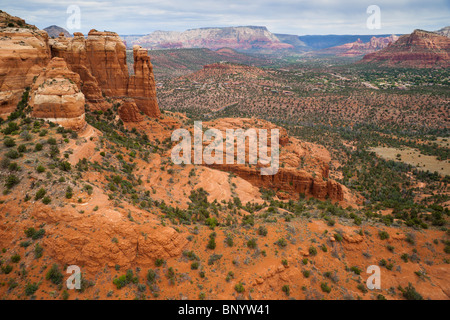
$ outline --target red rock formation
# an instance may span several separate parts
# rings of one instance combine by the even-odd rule
[[[153,72],[153,68],[148,55],[147,49],[144,49],[137,45],[133,47],[134,65],[134,75],[131,76],[128,88],[128,96],[134,98],[139,109],[147,115],[151,117],[159,117],[161,113],[159,109],[156,97],[156,87]]]
[[[25,23],[22,19],[8,15],[4,12],[0,12],[0,115],[6,115],[14,111],[20,99],[25,88],[31,86],[33,80],[47,64],[50,59],[50,49],[48,43],[48,37],[47,33]],[[27,28],[17,28],[17,26],[22,26]],[[16,26],[14,28],[10,27],[12,25]]]
[[[245,179],[255,186],[284,191],[295,196],[302,194],[320,199],[325,199],[329,198],[333,201],[349,201],[346,187],[329,178],[329,162],[331,158],[328,152],[325,148],[289,137],[286,130],[266,121],[254,119],[227,118],[209,122],[203,123],[204,126],[222,131],[224,138],[226,129],[251,128],[260,128],[269,130],[276,129],[280,129],[280,135],[279,139],[280,147],[280,152],[279,156],[280,166],[276,175],[261,175],[260,165],[236,164],[213,164],[208,166],[223,171],[232,172],[241,178]],[[246,162],[248,162],[249,146],[247,142],[245,151],[246,157]],[[237,148],[235,144],[234,150],[236,155]],[[267,145],[271,146],[270,138]],[[203,142],[205,147],[209,142]],[[227,148],[225,143],[224,150]],[[270,154],[270,147],[268,149]]]
[[[413,67],[441,67],[445,68],[450,66],[450,38],[430,32],[420,30],[416,30],[411,34],[402,36],[394,43],[386,48],[374,53],[365,56],[359,63],[379,63],[388,66]]]
[[[136,104],[132,99],[128,99],[123,101],[122,105],[118,108],[118,112],[120,119],[125,122],[138,122],[143,121],[144,117],[140,112],[140,111],[136,105]]]
[[[64,59],[55,57],[49,63],[46,68],[44,68],[31,89],[29,105],[32,107],[32,116],[38,118],[42,118],[59,124],[67,128],[76,130],[80,130],[84,128],[86,124],[85,119],[85,98],[79,87],[82,83],[79,75],[69,70]]]
[[[111,107],[111,104],[107,103],[97,80],[93,75],[89,63],[89,59],[86,50],[86,40],[83,34],[75,31],[73,38],[67,38],[60,35],[60,37],[54,40],[50,40],[52,56],[64,58],[71,70],[79,74],[83,82],[82,90],[92,110],[101,110],[105,111]]]
[[[151,117],[159,117],[160,113],[156,97],[156,89],[152,66],[146,49],[138,47],[134,51],[134,75],[129,78],[126,60],[126,52],[124,44],[118,35],[112,32],[99,32],[92,29],[86,39],[81,33],[75,33],[73,38],[69,39],[62,37],[51,41],[52,55],[64,58],[72,70],[80,74],[83,84],[82,89],[88,101],[94,104],[93,109],[107,110],[110,106],[106,102],[102,94],[115,98],[130,97],[135,99],[137,107],[147,115]]]
[[[91,30],[86,39],[86,51],[87,59],[84,64],[91,70],[92,74],[97,80],[99,85],[107,96],[114,97],[127,95],[127,88],[129,75],[126,60],[126,48],[118,34],[114,32],[100,32],[96,30]]]

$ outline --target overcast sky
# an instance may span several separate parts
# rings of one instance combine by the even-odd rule
[[[20,17],[42,29],[53,24],[66,28],[72,33],[78,31],[85,33],[92,29],[115,31],[120,34],[147,34],[156,30],[168,30],[183,31],[191,28],[253,25],[266,26],[271,32],[302,35],[311,34],[398,34],[409,33],[418,28],[431,31],[450,25],[450,0],[345,0],[341,1],[325,0],[236,0],[227,1],[197,0],[73,0],[0,0],[0,9],[16,16]],[[366,21],[370,14],[366,12],[368,5],[379,5],[381,12],[381,28],[372,30],[367,28]],[[69,28],[67,21],[69,15],[66,9],[71,5],[77,5],[81,11],[80,29]]]

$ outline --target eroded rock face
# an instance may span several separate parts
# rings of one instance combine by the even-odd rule
[[[86,40],[83,34],[75,31],[73,38],[67,38],[61,35],[56,39],[50,41],[52,56],[64,58],[71,70],[79,74],[83,83],[82,90],[92,110],[101,110],[105,111],[111,107],[111,104],[106,101],[104,97],[100,86],[97,80],[92,74],[86,49]]]
[[[381,65],[407,67],[443,67],[445,68],[450,66],[450,38],[432,32],[428,32],[421,30],[415,30],[412,34],[401,36],[396,42],[384,49],[367,55],[361,61],[361,63],[381,63]]]
[[[148,55],[147,49],[144,49],[136,45],[133,47],[134,65],[134,75],[131,76],[128,88],[128,96],[134,98],[139,109],[147,115],[151,117],[159,117],[161,113],[159,109],[156,97],[156,87],[153,72],[153,68]]]
[[[268,188],[285,192],[296,196],[302,194],[320,199],[329,199],[340,202],[343,201],[347,202],[349,193],[346,187],[329,178],[329,163],[331,159],[329,152],[324,148],[320,146],[305,142],[289,137],[286,130],[266,121],[257,119],[227,118],[204,123],[204,126],[220,130],[225,138],[227,129],[251,128],[260,129],[266,129],[270,137],[270,130],[275,129],[280,130],[280,136],[279,140],[280,146],[279,163],[280,163],[278,171],[275,175],[261,175],[260,168],[263,166],[259,164],[249,166],[248,164],[226,164],[228,163],[208,165],[211,167],[223,171],[232,172],[243,179],[258,187]],[[248,163],[249,147],[248,142],[246,144],[245,149],[246,161]],[[271,143],[268,139],[268,151],[269,155]],[[210,143],[204,142],[204,147]],[[226,144],[223,150],[227,150]],[[236,144],[234,148],[236,155]]]
[[[4,12],[0,12],[0,115],[6,115],[14,111],[20,99],[25,88],[31,86],[33,80],[47,64],[51,57],[47,33],[25,23],[22,19],[8,15]]]
[[[53,56],[61,57],[65,59],[72,70],[78,73],[83,81],[83,91],[88,101],[94,104],[94,109],[106,110],[112,106],[104,100],[104,95],[116,98],[130,97],[134,99],[138,108],[147,115],[151,117],[160,117],[160,112],[156,97],[156,88],[152,65],[146,49],[136,46],[134,53],[134,75],[129,78],[126,60],[126,51],[125,46],[119,36],[113,32],[100,32],[92,29],[86,38],[80,33],[74,33],[74,37],[69,39],[62,36],[50,42]]]
[[[84,128],[86,124],[85,119],[85,97],[79,88],[81,85],[81,80],[78,74],[69,70],[64,59],[55,57],[49,63],[36,80],[31,90],[29,104],[32,108],[32,116],[45,119],[59,124],[66,128],[76,130],[80,130]]]
[[[125,122],[138,122],[143,121],[144,117],[140,112],[139,108],[137,107],[135,102],[131,99],[128,99],[123,101],[122,105],[118,108],[118,113],[121,120]]]

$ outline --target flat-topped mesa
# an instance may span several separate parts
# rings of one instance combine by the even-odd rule
[[[25,23],[22,19],[11,16],[4,12],[0,12],[0,116],[4,116],[14,111],[26,87],[31,86],[33,80],[47,64],[51,58],[47,33]]]
[[[77,131],[82,129],[86,126],[85,117],[85,98],[80,89],[81,83],[80,77],[77,73],[70,71],[64,59],[56,57],[49,62],[46,68],[44,68],[39,76],[34,83],[30,93],[30,99],[29,104],[32,108],[32,117],[40,118],[57,123],[66,128],[72,129]]]
[[[134,66],[134,75],[131,76],[128,87],[128,97],[134,98],[139,109],[147,115],[151,117],[158,117],[161,115],[156,97],[156,86],[153,71],[153,67],[150,61],[150,58],[148,54],[148,50],[137,45],[133,46]]]

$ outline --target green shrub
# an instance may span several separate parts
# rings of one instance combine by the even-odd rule
[[[18,159],[20,155],[16,150],[9,150],[6,154],[7,157],[11,159]]]
[[[27,296],[31,296],[32,295],[37,291],[39,286],[38,285],[37,283],[28,283],[25,288],[25,293]]]
[[[39,173],[41,173],[45,172],[46,169],[45,168],[43,165],[39,165],[36,167],[36,171]]]
[[[63,279],[63,275],[59,269],[58,265],[57,264],[53,264],[52,268],[47,272],[46,276],[46,280],[50,280],[53,284],[57,285],[62,283]]]
[[[314,246],[310,246],[309,250],[308,250],[310,255],[313,256],[317,255],[317,250]]]
[[[382,240],[389,239],[389,234],[385,231],[380,231],[379,234],[379,238]]]
[[[401,290],[405,299],[410,300],[423,300],[423,298],[415,289],[410,282],[407,287],[403,290]]]
[[[15,185],[19,184],[20,181],[18,177],[13,174],[10,174],[7,178],[5,183],[5,187],[8,189],[10,189],[14,187]]]
[[[37,151],[41,151],[43,149],[43,145],[39,143],[36,143],[34,150]]]
[[[8,148],[13,147],[16,145],[15,140],[11,138],[6,138],[4,141],[4,145]]]
[[[287,246],[287,242],[286,239],[282,238],[280,238],[279,240],[278,238],[277,245],[280,247],[285,247]]]
[[[247,242],[247,247],[253,249],[257,247],[256,239],[252,239]]]
[[[1,269],[4,274],[9,274],[13,269],[14,268],[10,265],[4,265],[6,266],[1,266]]]
[[[358,275],[362,274],[361,273],[361,269],[356,266],[352,266],[350,269],[351,271]]]
[[[322,282],[321,284],[321,288],[323,292],[330,293],[331,291],[331,289],[326,282]]]
[[[47,205],[51,203],[51,198],[49,196],[45,196],[42,201],[45,205]]]
[[[241,293],[242,293],[246,290],[245,289],[242,283],[240,282],[237,284],[236,284],[234,288],[236,292]]]
[[[288,297],[290,294],[290,289],[289,285],[283,285],[282,290]]]
[[[147,279],[149,283],[153,283],[155,281],[156,277],[156,273],[153,269],[149,269],[147,273]]]
[[[267,228],[263,226],[259,226],[258,231],[258,235],[265,236],[266,236],[268,232]]]
[[[43,198],[45,196],[46,192],[47,191],[43,188],[40,188],[37,192],[35,196],[35,200],[39,200]]]
[[[16,254],[11,257],[11,261],[14,263],[18,263],[21,259],[20,255],[18,254]]]
[[[43,247],[38,244],[40,243],[37,243],[34,250],[35,259],[38,259],[42,257],[43,253]]]

